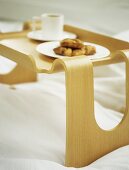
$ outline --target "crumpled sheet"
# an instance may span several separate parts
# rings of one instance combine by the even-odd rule
[[[85,170],[128,170],[129,168],[129,145],[118,149],[111,153],[101,158],[90,165],[85,167],[80,168],[64,167],[64,166],[54,162],[46,160],[32,159],[0,159],[0,169],[3,170],[78,170],[76,169]]]

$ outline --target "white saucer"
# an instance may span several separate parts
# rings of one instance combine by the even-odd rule
[[[73,39],[77,37],[76,34],[64,31],[61,37],[59,38],[51,37],[48,35],[44,34],[42,30],[38,30],[36,31],[32,31],[27,34],[27,37],[34,40],[45,41],[55,41],[62,40],[66,38],[72,38]]]
[[[59,41],[56,41],[52,42],[47,42],[39,44],[36,48],[36,50],[40,53],[49,57],[58,58],[62,58],[67,56],[58,55],[54,53],[56,52],[53,51],[53,49],[59,46],[60,44],[60,42]],[[110,53],[110,51],[106,48],[102,46],[92,43],[86,42],[83,43],[86,45],[91,45],[95,47],[96,47],[96,53],[93,55],[86,56],[88,57],[88,58],[93,60],[96,59],[107,57]]]

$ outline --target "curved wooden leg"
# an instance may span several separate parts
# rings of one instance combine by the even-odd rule
[[[101,129],[98,125],[95,119],[94,110],[94,99],[93,76],[93,69],[92,62],[86,59],[86,57],[81,57],[77,58],[58,60],[54,63],[62,64],[65,70],[66,76],[66,111],[67,109],[66,118],[66,166],[75,167],[81,167],[85,166],[89,164],[108,153],[122,146],[129,144],[129,53],[123,52],[119,52],[111,56],[115,59],[115,58],[120,57],[125,60],[126,64],[126,113],[121,123],[116,127],[108,131]]]
[[[67,109],[66,124],[66,166],[70,166],[79,167],[84,165],[92,158],[87,156],[91,153],[90,149],[87,144],[92,140],[91,135],[89,139],[88,134],[93,130],[88,128],[92,128],[92,116],[90,116],[94,114],[94,103],[93,74],[93,69],[92,62],[85,57],[77,61],[70,61],[70,65],[67,61],[66,64],[67,69],[66,72],[66,105]]]
[[[27,82],[36,81],[37,79],[37,77],[36,72],[31,70],[27,68],[22,66],[22,65],[17,64],[17,66],[10,72],[6,74],[0,74],[0,83],[9,84],[14,84]]]
[[[90,134],[93,129],[92,128],[92,117],[94,117],[94,106],[93,75],[93,69],[92,62],[85,57],[73,57],[75,58],[63,59],[63,61],[58,60],[56,63],[61,62],[64,67],[65,71],[66,83],[66,132],[66,160],[65,162],[66,166],[75,167],[80,167],[89,163],[89,161],[93,160],[93,158],[87,156],[91,153],[91,149],[87,144],[91,142],[92,138],[92,133],[88,138],[88,134]],[[88,140],[86,139],[89,138]]]
[[[0,55],[9,59],[17,63],[17,65],[10,73],[6,74],[0,74],[0,82],[3,83],[12,84],[28,82],[35,81],[37,80],[37,76],[35,63],[33,59],[34,58],[30,56],[19,52],[15,50],[10,50],[12,49],[1,44],[0,45]]]

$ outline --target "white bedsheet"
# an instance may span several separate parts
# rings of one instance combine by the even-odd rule
[[[6,159],[2,158],[4,159],[0,159],[0,170],[68,170],[72,169],[73,170],[77,170],[77,168],[68,167],[64,167],[64,166],[54,162],[46,160],[32,159]],[[128,170],[129,168],[129,145],[127,146],[126,146],[116,150],[113,152],[107,155],[96,161],[90,165],[82,168],[78,168],[81,170]]]
[[[65,142],[65,98],[64,75],[63,73],[57,73],[59,74],[47,75],[43,74],[39,76],[39,81],[35,83],[27,83],[13,86],[4,85],[0,84],[0,169],[3,170],[18,170],[16,169],[31,170],[35,169],[38,170],[42,169],[49,170],[53,169],[57,170],[59,169],[61,170],[70,169],[63,166],[64,162]],[[115,125],[121,120],[122,116],[123,115],[119,112],[123,112],[125,107],[124,92],[124,64],[120,64],[117,66],[108,66],[95,69],[95,113],[97,120],[102,128],[107,129],[111,128]],[[117,150],[110,154],[104,157],[87,167],[80,169],[93,170],[97,169],[110,170],[123,170],[129,169],[129,146],[126,146]],[[2,65],[3,60],[1,60]]]

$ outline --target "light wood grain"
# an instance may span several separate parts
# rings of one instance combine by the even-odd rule
[[[121,56],[126,63],[126,112],[124,117],[122,121],[118,126],[113,129],[109,131],[102,130],[97,124],[95,119],[94,112],[94,99],[93,76],[93,66],[91,61],[82,61],[77,61],[75,63],[70,65],[66,63],[67,67],[66,78],[67,102],[67,119],[66,152],[66,166],[78,167],[82,167],[91,163],[106,154],[122,146],[129,144],[129,86],[129,52],[122,51],[120,52],[114,53],[113,58],[117,58],[117,56]],[[81,62],[81,67],[80,65]]]

